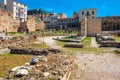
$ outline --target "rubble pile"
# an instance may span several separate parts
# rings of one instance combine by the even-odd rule
[[[21,47],[25,45],[30,44],[37,40],[37,36],[33,35],[28,35],[30,36],[22,36],[14,37],[10,39],[6,40],[0,40],[0,47],[5,48],[9,47],[10,46],[15,46],[19,47],[20,46]]]
[[[7,79],[2,79],[5,80],[62,80],[65,76],[66,78],[66,73],[70,72],[73,68],[73,63],[69,56],[62,53],[59,53],[55,54],[51,52],[51,53],[46,56],[40,56],[38,55],[36,56],[24,65],[22,66],[18,66],[13,68],[9,71],[9,75],[8,75]]]

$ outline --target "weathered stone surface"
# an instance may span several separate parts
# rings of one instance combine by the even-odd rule
[[[47,50],[51,53],[45,56],[46,55],[38,55],[34,57],[36,58],[34,58],[24,66],[19,66],[12,69],[9,74],[8,77],[9,80],[15,79],[16,80],[22,80],[20,79],[25,80],[46,80],[50,79],[51,80],[55,80],[62,79],[63,77],[66,73],[67,72],[70,70],[70,67],[72,63],[71,62],[69,59],[70,59],[70,57],[64,54],[55,54],[54,52],[50,52],[51,51]],[[35,60],[36,65],[32,65],[30,64],[31,62],[32,61],[34,62]],[[37,63],[36,61],[37,59]]]
[[[10,70],[10,72],[14,72],[20,69],[21,67],[22,66],[18,66],[13,68]]]
[[[43,57],[38,59],[41,61],[46,62],[49,60],[45,57]]]
[[[51,52],[56,53],[60,53],[60,50],[56,49],[33,49],[27,48],[29,49],[23,48],[10,47],[11,53],[15,54],[19,54],[17,53],[22,54],[28,54],[35,55],[39,55],[40,58],[40,55],[47,55]],[[44,58],[44,60],[45,60],[45,59]],[[46,60],[47,62],[47,59]]]
[[[47,55],[49,53],[47,51],[43,50],[38,50],[30,49],[26,49],[22,48],[24,49],[20,48],[16,48],[12,47],[9,49],[11,49],[11,53],[15,54],[19,54],[17,53],[21,54],[25,54],[38,55]]]
[[[47,77],[51,74],[48,72],[44,72],[43,75],[45,77]]]
[[[21,69],[20,71],[19,69],[15,75],[18,77],[20,77],[28,75],[28,70],[24,69]]]
[[[25,66],[29,66],[31,64],[29,63],[25,63]]]
[[[113,50],[118,54],[120,54],[120,49],[115,49],[117,50]]]
[[[101,43],[101,47],[113,47],[120,48],[120,42],[112,41],[102,41]]]
[[[39,61],[39,59],[35,57],[35,58],[32,59],[30,63],[32,65],[37,64]]]
[[[65,65],[70,65],[71,64],[70,59],[69,61],[68,59],[64,61],[60,64]]]
[[[38,22],[36,22],[36,29],[35,27],[36,31],[37,31],[46,29],[45,28],[45,23],[42,21]]]
[[[30,35],[26,36],[20,36],[11,38],[7,40],[0,40],[0,46],[1,48],[5,48],[10,47],[10,48],[15,47],[22,47],[28,44],[31,44],[35,42],[36,41],[38,37],[34,35]]]
[[[10,49],[6,48],[2,49],[0,49],[0,54],[6,54],[10,53]]]
[[[53,76],[54,75],[57,75],[59,73],[56,71],[52,71]]]
[[[61,51],[58,49],[57,49],[51,48],[53,49],[48,49],[48,51],[56,53],[60,53]]]
[[[82,48],[83,46],[83,44],[81,43],[67,43],[63,46],[65,47],[69,47],[78,48]]]
[[[62,42],[75,42],[79,43],[81,41],[79,40],[71,40],[59,39],[54,39]]]

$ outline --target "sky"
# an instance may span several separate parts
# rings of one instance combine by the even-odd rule
[[[50,12],[61,13],[65,13],[68,17],[72,17],[74,11],[75,13],[75,11],[78,12],[82,9],[96,8],[97,10],[97,17],[112,16],[120,16],[120,0],[16,0],[19,2],[23,2],[21,3],[27,4],[29,10],[30,9],[37,9],[41,8],[42,9]]]

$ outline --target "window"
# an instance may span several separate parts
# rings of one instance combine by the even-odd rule
[[[19,15],[17,11],[16,14],[17,18]]]
[[[90,15],[88,10],[87,12],[87,16],[89,16]]]
[[[84,15],[84,12],[82,12],[82,15]]]
[[[94,16],[91,18],[94,19]]]
[[[4,5],[4,9],[7,9],[7,5]]]
[[[94,15],[94,11],[92,11],[92,15]]]

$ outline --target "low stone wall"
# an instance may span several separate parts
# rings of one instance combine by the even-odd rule
[[[101,46],[99,47],[113,47],[120,48],[120,42],[110,41],[103,41],[105,42],[101,42]]]
[[[19,48],[11,47],[9,48],[11,51],[11,53],[16,54],[23,54],[36,55],[49,55],[47,54],[51,52],[55,53],[59,53],[61,51],[57,49],[35,49],[37,50],[33,49],[27,48],[29,49],[25,48]]]
[[[75,42],[79,43],[81,41],[79,40],[71,40],[59,39],[55,39],[54,37],[54,40],[57,40],[63,42]]]
[[[77,48],[82,48],[83,46],[83,44],[79,43],[68,43],[64,45],[64,47],[68,47]]]

